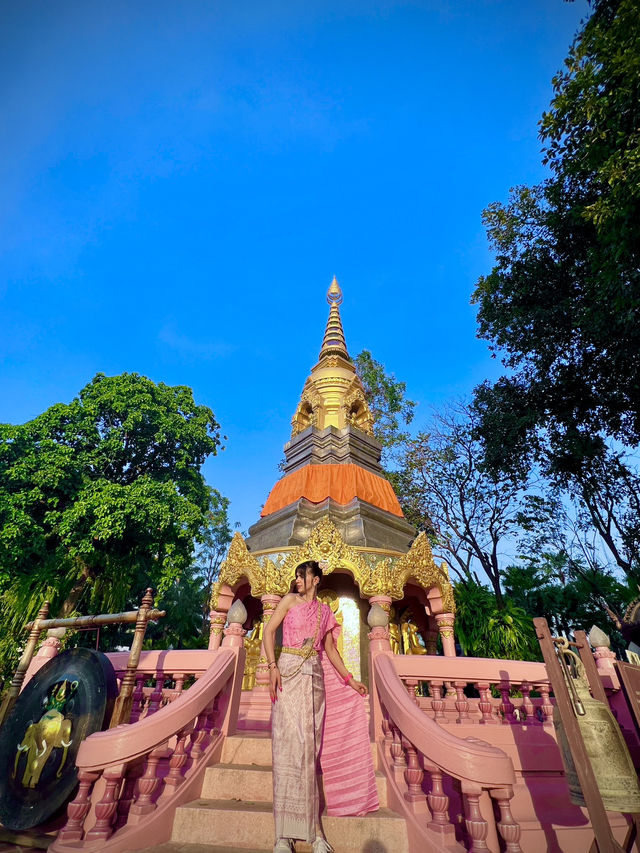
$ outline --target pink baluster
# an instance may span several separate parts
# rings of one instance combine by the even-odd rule
[[[82,840],[84,823],[86,817],[89,811],[91,803],[91,791],[100,774],[83,770],[78,771],[79,786],[75,798],[67,805],[67,822],[57,835],[61,841],[70,842]]]
[[[480,695],[479,704],[479,710],[481,711],[482,717],[479,722],[482,724],[496,724],[498,722],[493,713],[493,706],[491,702],[490,685],[488,682],[478,682],[475,686]]]
[[[157,670],[154,689],[149,698],[149,702],[147,712],[147,716],[148,716],[154,713],[161,707],[163,698],[164,672],[161,670]]]
[[[220,728],[217,724],[218,720],[220,694],[217,694],[211,707],[211,710],[207,719],[207,730],[210,735],[216,735],[220,733]]]
[[[154,796],[160,784],[161,780],[158,771],[158,765],[162,757],[166,755],[166,745],[164,744],[152,750],[148,756],[144,773],[140,778],[138,782],[138,788],[139,794],[137,799],[132,805],[130,809],[130,815],[136,819],[155,810],[156,806]]]
[[[488,825],[486,820],[482,816],[479,805],[480,790],[476,791],[463,791],[463,796],[465,808],[465,823],[467,831],[471,839],[471,845],[470,849],[471,853],[475,853],[489,849],[486,840],[488,832]]]
[[[174,690],[175,692],[173,702],[180,697],[184,687],[185,675],[184,673],[174,673],[175,686]]]
[[[211,723],[210,718],[214,705],[213,701],[200,713],[197,719],[195,727],[191,735],[191,746],[189,754],[192,760],[197,761],[204,751],[206,747],[209,733],[211,730]]]
[[[519,842],[521,831],[520,825],[515,820],[512,815],[510,808],[510,801],[513,796],[513,789],[503,789],[491,792],[497,803],[500,814],[500,819],[496,825],[505,843],[505,853],[522,853]]]
[[[389,719],[385,709],[383,709],[382,724],[382,729],[384,736],[384,740],[386,745],[390,745],[393,739]]]
[[[444,792],[442,772],[437,766],[425,763],[425,769],[429,772],[431,780],[431,789],[427,796],[428,805],[431,812],[431,819],[429,823],[429,828],[441,833],[452,830],[449,820],[448,810],[449,806],[449,796]]]
[[[511,701],[509,696],[510,688],[510,682],[504,681],[499,684],[499,689],[502,697],[501,708],[503,715],[503,724],[514,724],[516,721],[514,714],[514,706]]]
[[[523,681],[521,685],[521,690],[523,697],[522,704],[522,708],[526,716],[526,721],[527,725],[533,725],[540,724],[540,722],[536,716],[534,706],[530,696],[532,686],[528,681]]]
[[[424,773],[419,763],[416,749],[410,741],[402,736],[402,744],[406,753],[406,762],[407,766],[404,772],[404,776],[407,786],[407,790],[404,794],[404,799],[409,802],[415,805],[420,804],[425,802],[425,797],[422,788],[422,782]]]
[[[442,724],[447,722],[444,712],[445,705],[445,701],[442,696],[443,681],[438,681],[432,680],[429,684],[430,693],[432,697],[431,702],[431,706],[434,713],[434,718],[436,722]]]
[[[123,765],[104,769],[103,777],[106,781],[105,789],[95,808],[96,822],[94,826],[86,835],[86,841],[108,840],[113,833],[112,822],[118,806],[119,795],[125,770]]]
[[[170,796],[184,781],[184,771],[183,769],[189,758],[186,748],[186,743],[192,731],[193,724],[191,724],[180,731],[177,736],[177,742],[170,759],[169,764],[170,769],[164,781],[164,788],[161,796],[164,798]]]
[[[405,686],[408,694],[411,699],[415,704],[419,706],[419,702],[416,693],[416,689],[419,684],[419,679],[407,678],[405,681]]]
[[[393,761],[393,766],[395,771],[403,773],[406,766],[406,762],[402,745],[401,735],[399,729],[393,724],[391,725],[393,738],[391,745],[391,754]]]
[[[141,718],[144,696],[144,675],[136,674],[135,688],[132,697],[132,708],[130,718],[131,723],[137,722]]]
[[[551,703],[549,695],[550,691],[550,687],[548,683],[537,684],[535,689],[541,694],[542,700],[542,705],[541,705],[544,718],[543,724],[548,725],[552,725],[553,721],[553,706]]]
[[[459,724],[471,722],[470,716],[468,712],[469,706],[468,700],[464,693],[464,689],[467,683],[466,681],[456,681],[453,683],[456,693],[456,698],[455,705],[458,712],[458,717],[456,721]]]
[[[128,766],[118,804],[116,818],[114,822],[114,831],[120,828],[127,824],[130,810],[135,798],[136,785],[143,772],[143,762],[139,759]]]

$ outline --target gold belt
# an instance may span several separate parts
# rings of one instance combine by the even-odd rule
[[[281,652],[284,653],[292,654],[304,657],[309,658],[318,654],[317,650],[308,647],[306,648],[300,648],[282,647]]]

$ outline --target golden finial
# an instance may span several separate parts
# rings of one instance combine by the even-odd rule
[[[341,319],[339,311],[339,306],[343,300],[342,291],[335,276],[334,276],[327,294],[327,300],[331,307],[319,358],[321,359],[328,355],[339,355],[348,360],[349,360]]]
[[[314,367],[305,384],[300,402],[292,420],[292,437],[311,426],[321,430],[331,426],[342,429],[350,425],[368,434],[373,435],[373,419],[367,403],[361,381],[348,354],[339,308],[343,300],[342,292],[335,275],[327,291],[327,300],[330,305],[330,310],[318,362]]]
[[[339,305],[343,302],[343,297],[341,289],[338,283],[337,279],[334,274],[333,279],[329,288],[327,295],[327,302],[331,305],[335,304]]]

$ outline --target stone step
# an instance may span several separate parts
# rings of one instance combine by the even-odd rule
[[[273,779],[271,767],[262,765],[221,764],[209,766],[206,771],[201,794],[201,799],[224,799],[241,801],[272,802]],[[379,802],[382,807],[387,807],[387,790],[386,781],[382,773],[375,772]]]
[[[266,802],[240,802],[236,801],[197,799],[176,810],[171,841],[175,843],[206,844],[213,839],[219,846],[242,850],[271,850],[273,845],[274,828],[271,804]],[[380,853],[387,851],[394,853],[408,853],[408,843],[406,825],[402,818],[387,808],[363,817],[323,817],[322,822],[328,840],[339,853]],[[305,845],[297,844],[297,851],[305,851]]]
[[[271,767],[272,759],[271,737],[265,733],[240,736],[239,735],[227,737],[224,742],[221,759],[221,763],[226,764],[254,765]]]
[[[229,736],[225,739],[220,763],[227,764],[255,765],[272,767],[272,749],[270,733],[266,732],[254,732],[250,734]],[[374,768],[378,769],[377,748],[372,742],[371,751]]]

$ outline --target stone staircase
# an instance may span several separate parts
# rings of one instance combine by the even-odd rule
[[[225,853],[230,850],[246,853],[264,853],[272,850],[274,841],[272,798],[271,741],[265,732],[229,737],[225,742],[220,763],[207,768],[200,798],[178,808],[175,816],[171,841],[149,849],[159,853]],[[376,772],[381,809],[377,812],[363,817],[323,817],[323,824],[327,839],[338,853],[409,853],[405,820],[387,807],[386,782],[382,774]],[[295,849],[300,852],[312,850],[309,844],[298,842]]]

